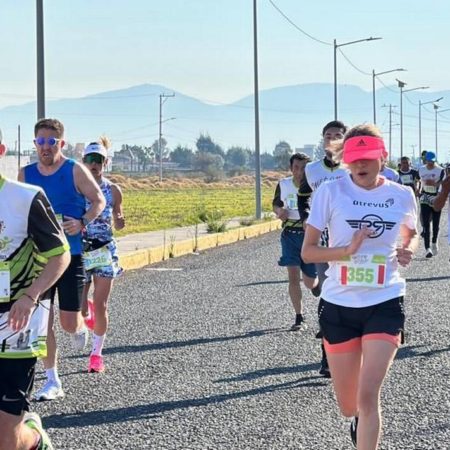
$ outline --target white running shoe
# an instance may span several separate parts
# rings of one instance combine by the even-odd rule
[[[432,243],[432,248],[431,246],[433,254],[433,255],[437,255],[438,253],[438,244],[436,243]]]
[[[63,392],[61,384],[53,380],[47,380],[44,386],[38,391],[34,395],[34,399],[37,401],[49,401],[64,397],[64,392]]]
[[[425,257],[427,258],[431,258],[433,255],[433,253],[431,249],[429,247],[426,251],[426,253]]]
[[[89,333],[88,328],[84,327],[79,331],[71,334],[71,339],[73,348],[78,351],[82,351],[86,346],[88,342]]]

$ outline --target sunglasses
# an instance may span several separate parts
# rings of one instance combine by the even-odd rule
[[[103,164],[105,160],[105,159],[102,155],[93,153],[91,154],[85,155],[83,159],[84,163],[90,164],[92,163]]]
[[[34,141],[37,145],[42,146],[44,146],[46,142],[49,146],[54,147],[56,144],[62,140],[57,138],[51,137],[47,138],[41,137],[37,137]]]

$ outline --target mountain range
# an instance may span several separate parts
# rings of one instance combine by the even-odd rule
[[[112,139],[114,149],[119,149],[122,144],[150,145],[159,137],[159,107],[161,94],[176,96],[163,98],[162,132],[170,149],[180,144],[193,148],[200,133],[209,134],[214,141],[226,149],[234,145],[254,148],[254,125],[253,94],[229,104],[220,104],[194,98],[161,85],[145,84],[83,97],[46,101],[46,116],[59,118],[65,124],[67,141],[73,144],[91,142],[104,133]],[[325,83],[312,83],[261,90],[259,94],[260,112],[260,132],[261,152],[271,152],[280,140],[285,140],[293,147],[319,143],[322,126],[334,118],[333,85]],[[10,148],[14,147],[17,136],[17,125],[21,126],[21,148],[27,149],[32,147],[33,127],[36,120],[36,102],[12,106],[0,109],[0,126],[3,130],[4,138]],[[373,122],[372,93],[352,85],[338,85],[339,118],[347,124]],[[450,90],[438,92],[416,91],[403,94],[404,154],[411,154],[413,145],[418,145],[418,125],[419,101],[428,102],[443,96],[442,109],[446,109],[445,100],[450,98]],[[394,86],[386,86],[376,91],[378,125],[387,134],[389,127],[388,108],[381,105],[394,105],[392,117],[392,144],[394,151],[398,153],[399,141],[399,89]],[[422,148],[433,148],[435,140],[435,117],[432,104],[422,107]],[[450,148],[450,116],[439,115],[439,146],[443,149]]]

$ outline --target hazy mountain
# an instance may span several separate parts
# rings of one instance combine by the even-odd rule
[[[116,149],[123,143],[143,145],[150,145],[158,138],[159,126],[159,95],[175,93],[175,97],[166,98],[163,107],[163,134],[172,148],[179,144],[194,147],[195,141],[201,132],[210,134],[213,139],[225,148],[234,145],[254,147],[254,125],[253,96],[251,95],[231,104],[209,104],[163,86],[147,84],[114,91],[105,92],[81,98],[48,101],[46,107],[47,117],[58,117],[65,123],[67,140],[72,143],[92,141],[105,132],[112,140]],[[314,83],[268,89],[260,92],[260,131],[262,151],[272,151],[278,140],[285,140],[295,147],[319,142],[322,126],[334,117],[333,84]],[[36,103],[0,108],[0,126],[3,130],[6,143],[12,148],[17,137],[17,124],[21,125],[22,149],[31,148],[33,133],[33,126],[36,120]],[[339,117],[349,124],[373,122],[372,93],[351,85],[340,85],[338,89]],[[450,91],[438,92],[414,91],[403,96],[404,119],[404,153],[410,153],[410,144],[417,144],[418,112],[418,100],[429,101],[441,96],[450,99]],[[399,105],[399,90],[395,87],[379,89],[376,94],[378,124],[384,131],[388,131],[388,108],[381,108],[383,104]],[[423,147],[434,145],[434,115],[430,104],[422,109]],[[399,112],[398,106],[393,113],[393,146],[398,148],[399,134],[398,130]],[[450,134],[443,129],[448,126],[443,117],[440,138],[443,147],[450,147]]]

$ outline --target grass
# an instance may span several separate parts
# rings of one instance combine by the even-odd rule
[[[166,229],[198,223],[201,212],[211,213],[219,210],[224,219],[238,217],[251,216],[255,214],[255,192],[254,187],[245,186],[220,186],[222,187],[200,188],[194,187],[158,189],[132,190],[123,189],[123,203],[126,226],[124,230],[115,233],[117,237],[129,234]],[[271,211],[271,204],[274,192],[275,186],[262,186],[262,211]]]

